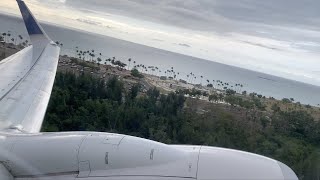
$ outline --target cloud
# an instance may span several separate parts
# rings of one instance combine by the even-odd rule
[[[159,39],[154,39],[154,38],[151,40],[159,42],[163,42],[163,40]]]
[[[190,48],[191,46],[187,44],[181,43],[180,43],[177,45],[184,47]]]
[[[100,25],[103,23],[99,22],[98,22],[90,20],[78,18],[77,20],[76,18],[77,21],[85,23],[91,25]]]
[[[178,26],[201,30],[211,30],[230,31],[234,28],[237,27],[239,22],[260,23],[275,25],[306,26],[315,29],[320,29],[320,27],[315,23],[319,23],[320,12],[317,7],[320,7],[320,1],[316,0],[270,0],[266,1],[258,0],[239,0],[235,1],[231,0],[148,0],[110,0],[106,1],[100,0],[67,0],[66,4],[73,7],[95,9],[104,12],[110,12],[137,18],[152,21]]]

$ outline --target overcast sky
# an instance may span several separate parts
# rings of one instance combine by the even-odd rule
[[[320,85],[320,0],[315,0],[25,0],[38,18],[45,21],[53,23],[98,33],[150,46],[207,59],[210,60],[241,67],[314,84]],[[6,13],[19,14],[15,0],[0,1],[0,11]]]

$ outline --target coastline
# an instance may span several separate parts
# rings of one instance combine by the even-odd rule
[[[105,34],[96,33],[81,29],[78,28],[61,25],[45,21],[40,21],[43,26],[46,27],[58,29],[63,29],[76,32],[78,33],[85,34],[92,36],[97,36],[101,38],[102,39],[107,38],[105,39],[110,39],[113,41],[120,41],[124,44],[131,44],[134,46],[139,46],[144,47],[150,49],[149,51],[159,51],[159,53],[164,54],[183,56],[186,59],[191,59],[197,61],[204,61],[208,63],[212,63],[216,64],[220,66],[224,66],[231,69],[240,69],[243,71],[248,71],[252,73],[253,74],[258,74],[257,77],[260,78],[268,80],[269,79],[278,79],[282,81],[292,81],[298,83],[299,83],[310,86],[314,86],[320,88],[320,84],[312,84],[307,82],[299,81],[295,79],[291,79],[283,77],[277,76],[263,72],[250,69],[233,65],[223,63],[213,60],[205,59],[197,57],[179,53],[171,51],[141,44],[134,42],[105,35]],[[16,20],[17,21],[23,21],[19,18],[20,17],[13,14],[5,14],[0,12],[0,17],[5,17]],[[62,52],[66,52],[65,49],[71,49],[75,47],[66,47],[65,45],[63,49],[62,47]],[[64,53],[69,56],[74,53],[72,52],[70,55],[70,51],[69,53]],[[49,31],[48,34],[50,34]],[[71,40],[74,41],[76,40]]]
[[[100,57],[103,62],[113,56],[126,63],[129,58],[136,62],[136,65],[154,66],[159,68],[162,72],[157,75],[164,76],[166,71],[174,67],[175,72],[180,74],[177,78],[186,80],[191,71],[197,78],[194,80],[194,84],[200,84],[201,80],[200,76],[203,76],[203,84],[206,80],[210,80],[210,82],[219,80],[231,84],[242,84],[248,93],[255,92],[258,94],[263,94],[268,97],[273,97],[277,99],[288,98],[292,97],[304,104],[308,104],[315,105],[319,104],[320,100],[319,91],[320,93],[320,87],[301,82],[261,73],[232,66],[192,57],[154,48],[141,45],[109,37],[102,35],[88,34],[81,32],[77,32],[59,27],[48,26],[50,27],[46,27],[49,35],[57,33],[56,37],[52,35],[54,40],[65,39],[70,39],[70,41],[60,41],[63,43],[62,52],[69,52],[67,53],[60,53],[72,56],[76,56],[76,47],[79,46],[78,50],[80,51],[95,50],[95,58]],[[98,56],[99,52],[103,52],[101,56]],[[271,79],[275,81],[269,81],[265,79]]]

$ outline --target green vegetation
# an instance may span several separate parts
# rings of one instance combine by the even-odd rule
[[[70,58],[71,62],[71,63],[75,63],[83,67],[88,67],[95,70],[99,70],[99,67],[95,66],[96,65],[89,62],[80,60],[76,58],[72,58],[74,57]]]
[[[162,96],[157,89],[151,89],[144,95],[139,95],[139,85],[135,85],[128,91],[123,88],[123,83],[116,78],[112,78],[106,81],[84,74],[78,76],[68,73],[58,73],[56,79],[42,131],[96,131],[122,133],[150,139],[166,143],[205,145],[232,148],[261,154],[281,161],[292,167],[301,179],[313,179],[319,170],[319,160],[320,123],[315,121],[306,111],[295,111],[285,112],[278,109],[272,114],[268,116],[257,108],[255,102],[246,109],[239,107],[229,108],[224,105],[212,105],[203,113],[198,112],[200,100],[194,99],[186,99],[181,91]],[[213,95],[212,100],[219,100],[219,95]],[[240,101],[236,96],[230,95],[230,97]],[[253,103],[253,100],[246,100]]]
[[[131,75],[135,77],[141,78],[145,77],[135,68],[131,70]]]

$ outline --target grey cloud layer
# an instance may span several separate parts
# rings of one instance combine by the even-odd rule
[[[216,26],[228,28],[228,20],[214,13],[210,13],[210,7],[205,4],[211,4],[209,0],[203,0],[199,1],[191,0],[165,0],[161,1],[157,0],[110,0],[106,1],[100,0],[91,0],[89,5],[88,1],[82,0],[67,0],[66,4],[73,7],[97,10],[103,12],[108,12],[127,16],[154,22],[168,24],[193,29],[197,29],[204,30],[211,29],[211,25],[214,24],[216,28]]]
[[[320,28],[320,13],[319,9],[320,5],[320,0],[106,0],[67,0],[66,4],[72,7],[93,9],[104,12],[110,12],[146,20],[151,21],[165,23],[173,25],[202,30],[218,30],[227,31],[239,26],[237,23],[242,22],[247,22],[260,23],[274,25],[285,25],[302,27],[306,27],[319,30]],[[45,1],[49,0],[41,0]]]

